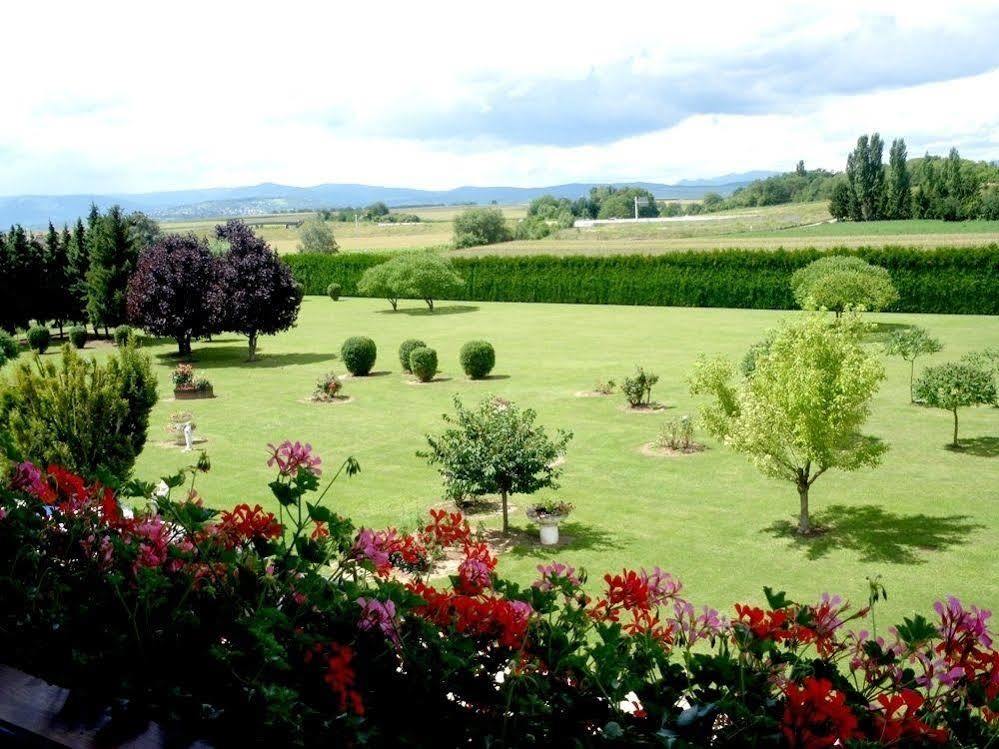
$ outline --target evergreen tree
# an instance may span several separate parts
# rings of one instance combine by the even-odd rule
[[[67,280],[74,305],[72,319],[82,321],[87,321],[87,287],[86,280],[89,267],[89,254],[86,229],[82,220],[78,219],[73,231],[68,253],[68,265]]]
[[[138,254],[135,245],[135,238],[130,225],[119,206],[113,206],[107,213],[95,221],[92,235],[88,237],[89,242],[90,264],[87,275],[88,304],[87,309],[90,319],[96,324],[103,325],[106,334],[109,327],[123,324],[127,321],[126,298],[128,280],[135,268]]]
[[[889,157],[886,218],[893,219],[909,219],[912,214],[911,178],[908,170],[907,157],[907,152],[904,140],[900,138],[892,141]]]
[[[43,283],[41,287],[46,319],[55,320],[60,332],[60,337],[64,336],[64,323],[70,319],[73,311],[68,280],[68,245],[56,230],[50,221],[45,242]]]

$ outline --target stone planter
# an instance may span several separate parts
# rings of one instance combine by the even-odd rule
[[[527,510],[527,516],[539,526],[540,542],[542,546],[553,546],[558,544],[559,540],[559,524],[566,519],[567,515],[552,514],[548,514],[535,508],[531,508]]]
[[[207,388],[200,389],[174,389],[174,396],[176,400],[203,399],[215,397],[212,386]]]

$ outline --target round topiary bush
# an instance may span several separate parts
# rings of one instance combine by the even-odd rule
[[[401,343],[398,351],[401,367],[404,372],[411,372],[410,365],[410,355],[414,349],[426,347],[426,343],[418,339],[407,339]]]
[[[29,328],[26,335],[28,342],[30,348],[40,354],[44,354],[50,344],[51,336],[49,329],[45,326],[41,325],[36,325]]]
[[[79,326],[75,326],[69,329],[69,337],[70,341],[75,348],[80,349],[84,348],[88,338],[86,327]]]
[[[125,325],[120,325],[114,330],[113,335],[114,342],[118,346],[125,346],[130,341],[134,341],[135,337],[135,330],[131,326]]]
[[[495,350],[489,342],[481,340],[473,340],[464,344],[460,351],[460,363],[465,374],[473,379],[481,379],[487,376],[492,370],[495,364]]]
[[[6,360],[16,359],[19,355],[20,351],[20,345],[17,339],[6,331],[0,330],[0,354]]]
[[[342,286],[338,283],[330,283],[327,287],[327,294],[332,300],[337,301],[339,298],[342,291]]]
[[[354,336],[344,341],[341,350],[341,357],[347,370],[354,376],[364,376],[370,373],[376,359],[377,351],[375,342],[371,338],[360,336]]]
[[[438,358],[435,350],[424,346],[414,349],[410,354],[410,369],[417,378],[422,382],[428,382],[432,380],[437,373],[438,365]]]

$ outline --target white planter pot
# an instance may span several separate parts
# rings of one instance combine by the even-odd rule
[[[539,522],[540,536],[540,541],[541,545],[550,546],[559,544],[559,521],[553,521],[551,522]]]

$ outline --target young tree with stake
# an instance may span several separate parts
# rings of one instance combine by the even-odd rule
[[[914,389],[914,361],[921,356],[937,353],[942,350],[943,344],[936,338],[929,335],[928,331],[924,328],[914,326],[891,333],[885,345],[885,352],[889,355],[898,356],[910,363],[910,402],[915,402]]]

